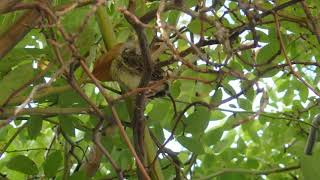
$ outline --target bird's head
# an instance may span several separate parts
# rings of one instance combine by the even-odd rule
[[[137,41],[128,41],[130,42],[120,43],[122,44],[121,46],[121,50],[122,54],[123,52],[132,53],[136,54],[141,55],[141,52],[140,47]]]

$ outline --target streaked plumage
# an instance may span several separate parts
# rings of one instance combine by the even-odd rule
[[[132,90],[138,87],[143,73],[143,60],[141,55],[140,50],[136,44],[131,42],[129,43],[121,43],[117,45],[99,59],[96,63],[94,67],[93,74],[95,77],[101,81],[116,81],[121,84]],[[152,74],[151,80],[150,84],[154,81],[162,80],[165,76],[165,72],[161,69],[155,69]],[[163,83],[154,93],[167,89],[168,85]]]

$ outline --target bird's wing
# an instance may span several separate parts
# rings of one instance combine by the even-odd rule
[[[97,60],[94,65],[94,69],[93,69],[92,73],[98,80],[103,81],[111,81],[113,80],[110,72],[111,65],[114,59],[118,58],[120,55],[120,54],[122,43],[116,45],[106,53]]]
[[[142,56],[139,54],[137,54],[133,51],[126,51],[122,54],[123,62],[124,66],[126,66],[132,74],[136,74],[142,76],[144,68]],[[160,68],[158,68],[153,70],[151,80],[154,81],[160,80],[164,78],[164,76],[165,72]]]

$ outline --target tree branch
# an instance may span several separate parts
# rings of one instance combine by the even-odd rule
[[[300,165],[294,165],[283,168],[277,168],[266,170],[252,170],[236,168],[225,168],[217,172],[207,176],[196,179],[197,180],[208,180],[218,176],[220,176],[227,173],[239,173],[243,174],[260,175],[267,175],[271,174],[284,172],[288,171],[292,171],[300,168]]]

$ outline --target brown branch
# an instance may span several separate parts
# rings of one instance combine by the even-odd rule
[[[313,33],[316,35],[318,42],[319,44],[320,42],[320,25],[319,20],[313,17],[311,13],[307,3],[303,0],[302,2],[301,0],[301,4],[305,13],[308,18],[307,21],[311,24]]]
[[[320,92],[315,88],[302,78],[300,74],[294,70],[293,66],[292,65],[291,61],[287,55],[285,47],[280,30],[280,25],[279,21],[278,16],[277,14],[274,14],[275,21],[276,23],[276,27],[277,37],[280,43],[280,48],[285,58],[286,62],[289,66],[291,73],[301,82],[306,86],[319,97],[320,97]]]
[[[135,105],[133,117],[132,122],[133,126],[133,130],[134,142],[136,150],[141,160],[144,161],[145,157],[144,143],[145,121],[144,115],[145,103],[145,94],[146,93],[142,92],[136,96],[135,101]],[[151,75],[153,70],[153,62],[151,56],[150,50],[148,46],[147,37],[144,31],[144,27],[140,24],[136,22],[134,18],[132,18],[133,14],[131,16],[127,15],[125,15],[125,16],[127,20],[135,30],[138,37],[138,40],[142,56],[143,62],[143,71],[141,79],[139,84],[139,88],[144,88],[142,87],[148,86],[147,85],[151,79]]]
[[[7,29],[7,31],[0,35],[0,60],[21,40],[31,29],[39,23],[41,19],[40,12],[36,9],[27,12],[22,15],[21,16],[11,27]]]
[[[24,124],[20,127],[19,127],[15,133],[13,135],[8,141],[0,150],[0,159],[4,153],[9,147],[10,145],[19,134],[20,133],[21,133],[23,129],[27,126],[27,123]]]
[[[38,93],[34,95],[33,100],[36,100],[50,95],[62,93],[66,91],[71,89],[71,87],[67,85],[66,86],[52,87],[46,87],[38,91]],[[21,103],[28,97],[23,95],[21,96],[13,97],[8,104],[13,105]]]
[[[96,79],[91,73],[84,61],[84,59],[80,54],[75,44],[74,45],[75,39],[75,37],[71,35],[67,32],[65,30],[59,23],[56,23],[57,21],[57,17],[51,11],[51,10],[44,7],[47,12],[48,10],[49,19],[52,18],[52,19],[62,36],[68,44],[68,47],[75,58],[80,61],[80,64],[86,73],[95,84],[105,98],[108,103],[111,107],[111,110],[117,125],[120,130],[120,133],[122,137],[125,141],[129,148],[131,152],[136,159],[137,164],[143,175],[146,179],[149,179],[149,177],[141,162],[133,148],[129,139],[123,127],[115,109],[111,103],[111,98],[107,96],[106,92]],[[100,117],[101,120],[106,120],[105,116],[87,96],[81,89],[75,80],[71,71],[68,76],[67,74],[69,84],[77,91],[94,110]],[[103,2],[98,0],[97,5]],[[97,10],[93,7],[93,11]]]
[[[126,17],[128,17],[132,20],[130,21],[134,21],[135,24],[137,24],[142,27],[147,28],[153,28],[153,27],[149,25],[144,23],[137,17],[129,11],[127,9],[123,8],[118,8],[119,12],[123,13]]]
[[[157,151],[157,154],[152,162],[152,164],[156,162],[156,158],[157,159],[159,154],[161,153],[170,160],[175,169],[176,173],[176,175],[175,180],[180,180],[182,179],[181,174],[183,175],[185,179],[187,179],[181,168],[181,164],[182,164],[178,156],[179,153],[175,152],[170,149],[165,147],[161,147],[161,144],[154,134],[150,130],[150,134],[154,142],[157,146],[159,149],[159,151]]]
[[[55,8],[57,12],[57,15],[63,15],[69,12],[75,8],[82,7],[91,4],[95,3],[95,0],[78,0],[76,1],[61,5]],[[39,2],[28,2],[30,3],[22,2],[18,2],[2,11],[2,14],[8,13],[21,10],[24,10],[38,8],[36,7],[38,3]],[[22,1],[20,0],[10,0],[13,1]],[[0,4],[0,11],[1,9],[1,2]]]
[[[140,159],[135,150],[129,138],[126,133],[124,128],[118,115],[117,112],[112,103],[112,99],[108,96],[104,89],[99,82],[93,75],[83,60],[80,60],[80,64],[83,69],[88,76],[93,82],[97,87],[102,94],[109,105],[111,109],[111,112],[113,116],[113,118],[116,124],[119,129],[121,137],[123,138],[126,144],[127,144],[130,151],[134,157],[136,161],[138,167],[142,173],[144,178],[146,179],[150,179],[150,178]]]
[[[14,6],[20,1],[22,0],[3,0],[1,1],[0,2],[0,14],[2,14],[6,12]]]
[[[174,138],[174,134],[176,130],[178,127],[179,122],[181,121],[185,113],[186,112],[192,107],[198,105],[206,107],[209,109],[213,108],[211,107],[213,106],[205,102],[197,101],[195,102],[193,102],[187,105],[179,114],[174,120],[174,125],[171,131],[171,133],[169,137],[167,139],[159,148],[158,152],[161,152],[164,147]]]
[[[103,113],[96,106],[86,95],[81,89],[75,80],[72,74],[71,74],[67,75],[69,84],[72,86],[93,109],[100,117],[100,119],[106,119]],[[101,145],[100,140],[97,140],[97,139],[95,135],[94,141],[101,151],[108,159],[114,169],[118,175],[119,179],[123,179],[123,177],[119,170],[118,166],[115,163],[106,149]],[[68,43],[69,42],[68,46],[72,52],[76,57],[80,57],[75,46],[73,45],[74,39],[58,24],[56,24],[58,28],[58,29],[61,33]],[[48,21],[51,25],[58,22],[58,20],[56,16],[51,9],[50,9],[45,5],[40,4],[36,4],[37,6],[47,14]],[[65,74],[69,74],[68,73],[67,67],[66,67],[63,59],[59,50],[55,44],[52,44],[55,51],[55,53],[61,65],[61,69]],[[51,30],[51,34],[54,41],[56,39],[54,34]],[[79,166],[77,167],[80,167],[80,163],[78,164]],[[73,62],[73,60],[70,61]]]
[[[9,124],[16,116],[22,109],[24,109],[27,104],[31,102],[31,101],[38,91],[47,87],[51,86],[52,83],[62,74],[65,67],[65,66],[63,66],[53,74],[50,80],[46,83],[39,84],[34,86],[32,90],[28,96],[23,101],[19,106],[15,108],[13,115],[8,118],[7,119],[5,122],[0,123],[0,128],[5,126]],[[67,66],[73,61],[70,61],[66,63],[66,66]]]
[[[15,115],[17,116],[30,115],[49,116],[58,115],[77,114],[92,114],[94,113],[92,108],[86,108],[88,107],[80,108],[66,108],[52,107],[48,107],[46,108],[25,108],[20,111]],[[0,119],[3,119],[13,115],[15,110],[15,108],[3,108],[1,113],[0,111]]]
[[[104,114],[90,99],[81,89],[73,77],[74,76],[70,76],[68,81],[70,84],[81,97],[90,105],[99,116],[100,118],[100,120],[94,130],[93,142],[95,143],[95,144],[99,149],[107,158],[113,168],[118,176],[119,179],[123,179],[123,176],[121,170],[115,162],[110,154],[104,147],[101,143],[101,139],[99,137],[99,133],[100,127],[103,122],[103,120],[107,120],[106,116]]]
[[[208,180],[218,176],[220,176],[227,173],[239,173],[243,174],[260,175],[267,175],[271,174],[284,172],[288,171],[292,171],[300,168],[300,165],[293,165],[283,168],[277,168],[266,170],[252,170],[248,169],[232,168],[225,168],[217,172],[207,176],[199,178],[195,178],[193,179],[200,180]]]
[[[99,131],[100,131],[101,126],[103,122],[104,121],[99,121],[99,122],[94,129],[93,136],[93,141],[95,144],[99,149],[107,158],[111,164],[111,165],[115,171],[117,175],[120,180],[124,179],[122,171],[118,166],[114,160],[113,159],[111,155],[104,147],[101,142],[101,135]]]
[[[58,129],[59,133],[60,131],[62,135],[65,140],[65,142],[69,144],[70,146],[70,148],[67,154],[71,154],[76,160],[77,161],[77,165],[75,169],[75,171],[78,171],[82,163],[80,159],[75,153],[74,150],[76,146],[83,154],[84,157],[85,155],[85,150],[83,150],[83,148],[74,142],[66,133],[66,132],[61,129],[61,126],[59,126]],[[85,159],[87,159],[86,156]]]
[[[137,95],[138,94],[142,92],[146,92],[151,91],[152,93],[152,90],[157,90],[157,86],[158,87],[162,85],[167,81],[164,79],[153,83],[154,84],[145,87],[137,88],[129,91],[124,94],[123,94],[119,97],[118,97],[111,101],[112,104],[114,104],[114,103],[127,98],[131,96]]]
[[[170,79],[175,80],[181,79],[184,80],[189,80],[193,81],[202,82],[204,84],[210,84],[216,81],[216,79],[212,80],[208,80],[200,78],[195,77],[179,76],[172,76],[171,74]]]
[[[139,18],[141,22],[143,22],[145,24],[149,23],[152,19],[156,18],[156,14],[158,10],[158,8],[155,8],[155,9],[148,11],[146,14]],[[168,3],[166,3],[163,11],[167,11],[173,9],[176,5],[174,3],[170,2]]]
[[[89,153],[88,158],[88,160],[84,162],[82,166],[81,167],[85,173],[87,177],[93,177],[96,173],[99,168],[103,155],[100,149],[96,146],[92,146]]]
[[[17,96],[17,95],[31,84],[37,80],[43,77],[49,70],[52,66],[54,64],[50,63],[46,68],[46,69],[37,74],[34,78],[30,79],[29,81],[24,84],[19,88],[10,94],[8,97],[1,106],[4,107],[8,104],[11,100],[12,99]]]
[[[301,0],[290,0],[292,1],[288,1],[275,7],[273,7],[273,8],[262,13],[255,16],[257,17],[254,17],[259,19],[267,16],[274,13],[275,12],[276,12],[291,6],[297,3],[303,1]]]
[[[313,148],[317,140],[318,133],[320,122],[320,114],[319,114],[313,119],[312,124],[312,126],[310,127],[307,143],[305,146],[304,154],[305,153],[307,155],[312,155],[313,151]]]
[[[32,10],[27,11],[26,13],[22,14],[18,20],[3,33],[0,36],[0,60],[23,38],[26,34],[40,22],[41,18],[41,13],[37,10],[39,4],[35,3],[32,6]],[[81,7],[92,3],[94,1],[90,0],[84,0],[76,4],[75,8],[76,7]],[[67,9],[71,6],[74,6],[74,2],[71,3],[66,5],[64,5],[54,8],[57,10],[63,11]],[[21,8],[25,9],[24,5]],[[20,3],[15,4],[18,6],[19,4]],[[15,6],[10,7],[15,8]],[[16,9],[17,11],[19,8]]]

